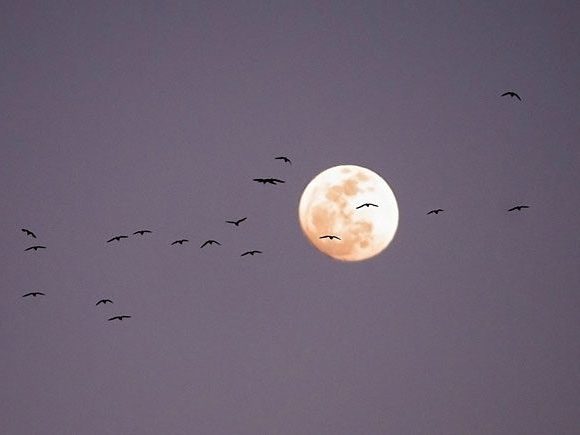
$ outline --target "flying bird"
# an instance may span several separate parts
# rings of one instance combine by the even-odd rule
[[[111,318],[108,319],[108,321],[116,320],[120,320],[121,321],[125,318],[131,318],[131,316],[129,315],[118,315],[120,316],[115,316]]]
[[[442,209],[435,209],[430,211],[426,214],[428,215],[431,214],[438,214],[443,211],[445,210]]]
[[[101,304],[113,303],[113,301],[109,299],[103,299],[99,300],[96,304],[96,306],[100,305]]]
[[[356,208],[356,209],[360,209],[361,208],[366,207],[368,208],[369,206],[378,207],[378,205],[370,203],[366,203],[361,205],[357,207]]]
[[[146,233],[152,233],[152,231],[148,230],[141,230],[134,232],[133,235],[139,234],[140,235],[144,235]]]
[[[215,240],[207,240],[199,247],[202,248],[207,245],[218,244],[216,245],[220,245],[222,244]]]
[[[527,205],[518,205],[520,206],[516,206],[509,209],[508,212],[515,211],[521,211],[522,209],[526,209],[531,207]]]
[[[243,217],[245,218],[242,218],[236,221],[224,221],[227,223],[234,224],[235,226],[239,226],[239,224],[247,219],[247,217]]]
[[[510,96],[512,98],[516,97],[519,101],[523,101],[522,100],[518,94],[514,92],[510,91],[504,93],[500,96]]]
[[[44,293],[40,292],[32,292],[25,294],[21,297],[26,297],[31,296],[35,297],[39,295],[45,295]]]
[[[284,156],[278,156],[280,157],[275,157],[276,160],[282,160],[287,163],[292,164],[291,160],[288,157]]]
[[[253,250],[251,251],[247,251],[241,254],[241,256],[252,255],[252,256],[258,253],[262,254],[262,251],[257,250]]]
[[[113,241],[120,241],[122,239],[128,238],[128,236],[124,235],[118,235],[120,236],[116,236],[106,241],[108,242],[105,243],[109,243]]]
[[[319,239],[323,239],[327,238],[331,240],[334,239],[342,240],[337,236],[331,235],[325,235],[320,237],[319,238]]]
[[[46,249],[46,246],[35,245],[25,249],[24,251],[27,251],[32,250],[37,251],[39,249]]]
[[[179,239],[181,240],[177,240],[171,243],[171,245],[179,244],[181,245],[185,242],[189,242],[189,240],[187,239]]]
[[[272,178],[256,178],[252,180],[263,184],[271,184],[275,185],[278,183],[285,183],[285,181],[283,180]]]
[[[25,233],[28,236],[32,236],[30,237],[36,238],[36,235],[31,231],[27,229],[23,229],[25,228],[21,229],[21,231]]]

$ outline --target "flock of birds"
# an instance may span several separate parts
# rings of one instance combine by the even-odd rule
[[[275,178],[254,178],[253,181],[262,184],[268,184],[277,185],[286,181]],[[124,239],[128,239],[129,235],[117,235],[107,240],[105,243],[118,242]],[[246,222],[247,216],[236,220],[225,220],[226,223],[239,227],[241,223]],[[221,246],[220,242],[213,239],[209,239],[202,243],[200,248],[213,245]],[[501,94],[501,97],[507,96],[522,101],[521,97],[514,91],[509,91]],[[507,210],[508,212],[519,211],[530,208],[530,205],[517,205]],[[118,320],[121,321],[124,319],[131,318],[131,315],[122,314],[124,315],[118,315],[108,318],[108,321]],[[23,294],[23,298],[30,297],[45,296],[45,293],[38,291]],[[36,234],[32,231],[23,227],[21,230],[26,236],[37,239]],[[329,234],[320,236],[319,239],[337,240],[341,240],[339,236]],[[143,229],[133,232],[133,235],[143,236],[153,232],[147,229]],[[242,253],[240,257],[264,253],[259,250],[250,250]],[[23,251],[36,251],[40,249],[48,249],[43,245],[33,245]],[[96,302],[96,306],[102,305],[113,304],[112,299],[101,299]],[[190,241],[187,239],[179,239],[170,243],[171,246],[176,245],[182,245]],[[273,159],[280,160],[291,165],[292,161],[287,156],[278,156]],[[370,203],[365,203],[355,208],[357,209],[373,207],[380,207],[376,204]],[[427,211],[427,215],[433,214],[437,215],[446,210],[439,208]]]

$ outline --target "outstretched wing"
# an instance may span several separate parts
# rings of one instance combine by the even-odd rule
[[[117,239],[118,238],[114,237],[108,240],[107,240],[106,244],[107,243],[117,240]]]

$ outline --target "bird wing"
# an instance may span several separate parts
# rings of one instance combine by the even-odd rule
[[[518,94],[514,93],[514,95],[519,101],[523,101],[522,100]]]
[[[108,319],[108,321],[111,321],[120,318],[118,316],[114,316],[114,317]]]
[[[96,303],[96,307],[97,306],[102,303],[105,303],[104,300],[100,300]]]
[[[25,297],[33,295],[33,293],[28,293],[24,295],[21,297]]]
[[[212,243],[209,241],[204,242],[200,247],[201,248],[202,248],[208,244]]]
[[[137,231],[133,233],[133,235],[140,234],[144,233],[141,231]]]
[[[128,238],[128,236],[124,235],[120,236],[118,236],[119,239]]]
[[[509,211],[507,212],[517,210],[517,207],[513,207],[507,210]]]
[[[510,95],[510,92],[506,92],[501,95],[502,97],[505,96]]]
[[[106,243],[112,242],[112,241],[116,240],[116,237],[114,237],[108,240],[107,241]]]
[[[25,251],[28,251],[34,248],[35,247],[28,247],[30,248],[26,248]]]
[[[272,179],[273,182],[285,183],[285,182],[284,180],[276,179]]]

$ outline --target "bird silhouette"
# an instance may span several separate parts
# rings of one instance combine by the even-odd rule
[[[222,246],[220,245],[222,244],[215,240],[207,240],[199,247],[202,248],[207,245],[209,245],[216,244]]]
[[[108,242],[105,243],[109,243],[113,241],[120,241],[122,239],[128,238],[128,236],[124,235],[118,235],[120,236],[116,236],[106,241]]]
[[[515,211],[521,211],[522,209],[526,209],[531,207],[527,205],[518,205],[520,206],[516,206],[509,209],[508,212]]]
[[[336,239],[340,240],[342,239],[337,236],[331,235],[325,235],[318,238],[320,239],[324,239],[326,238],[332,240],[332,239]]]
[[[21,297],[26,297],[31,296],[35,297],[39,295],[45,295],[44,293],[40,292],[32,292],[25,294]]]
[[[119,316],[115,316],[108,319],[108,321],[116,320],[120,320],[121,321],[126,318],[131,318],[131,316],[129,315],[117,315]]]
[[[37,251],[39,249],[46,249],[46,246],[34,245],[36,246],[32,246],[25,249],[24,251],[27,251],[32,250]]]
[[[143,235],[146,233],[152,233],[152,231],[148,230],[140,230],[135,232],[134,231],[133,235],[138,235],[136,234]]]
[[[378,205],[370,203],[366,203],[361,205],[357,207],[356,208],[356,209],[360,209],[361,208],[366,207],[368,208],[369,206],[378,207]]]
[[[32,236],[30,237],[36,238],[36,235],[31,231],[27,229],[23,229],[25,228],[21,229],[21,231],[25,233],[28,236]]]
[[[271,184],[275,185],[278,183],[285,183],[285,181],[283,180],[272,178],[256,178],[252,180],[263,184]]]
[[[177,240],[171,243],[171,245],[179,244],[181,245],[185,242],[189,242],[189,240],[187,239],[179,239],[181,240]]]
[[[241,254],[241,256],[252,255],[252,256],[259,253],[260,253],[261,255],[262,251],[256,250],[250,250],[252,251],[247,251]]]
[[[234,224],[232,225],[239,226],[239,224],[247,219],[247,217],[243,217],[245,218],[242,218],[236,221],[224,221],[227,223]]]
[[[282,160],[287,163],[292,164],[291,160],[288,157],[284,156],[278,156],[280,157],[275,157],[275,159],[280,160]]]
[[[103,299],[99,300],[96,304],[96,306],[100,305],[101,304],[113,303],[113,301],[109,299]]]
[[[510,96],[512,98],[516,97],[519,101],[523,101],[522,100],[518,94],[512,91],[509,91],[504,93],[500,96]]]
[[[427,215],[432,214],[437,214],[445,210],[441,209],[435,209],[430,211],[427,214]]]

